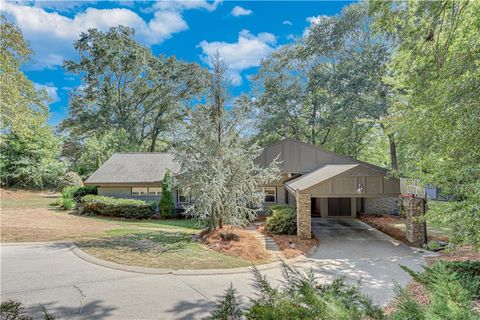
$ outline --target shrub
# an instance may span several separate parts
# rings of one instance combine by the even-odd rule
[[[424,306],[415,301],[411,294],[404,289],[397,287],[397,309],[391,319],[456,319],[461,320],[478,319],[474,314],[471,302],[471,296],[467,290],[461,284],[456,273],[448,268],[446,263],[441,262],[437,262],[431,268],[426,268],[426,272],[417,273],[404,266],[401,267],[412,275],[414,278],[425,286],[430,300],[430,304]]]
[[[167,171],[162,182],[162,191],[160,200],[159,205],[159,213],[162,218],[170,218],[176,216],[175,208],[172,191],[172,177],[170,171]]]
[[[77,203],[80,202],[81,198],[86,195],[92,194],[93,195],[97,195],[97,187],[93,186],[81,186],[83,187],[78,187],[73,193],[73,198]]]
[[[73,197],[74,193],[79,187],[72,186],[68,186],[64,188],[63,189],[59,198],[57,202],[60,207],[65,210],[70,210],[74,208],[75,203]]]
[[[82,179],[76,172],[72,171],[68,171],[63,177],[61,177],[59,184],[60,189],[63,190],[63,188],[71,186],[79,187],[83,186],[83,182]]]
[[[155,213],[156,204],[141,200],[131,199],[123,199],[94,195],[85,195],[80,202],[80,213],[90,215],[97,215],[128,218],[135,219],[151,218]]]
[[[276,206],[272,206],[269,210],[269,215],[267,219],[266,226],[267,231],[276,234],[287,234],[289,235],[296,234],[297,230],[297,222],[296,211],[295,207],[291,206],[283,205],[278,205]]]
[[[6,301],[1,302],[0,309],[1,320],[33,320],[33,317],[27,314],[24,307],[21,302],[11,299]],[[43,313],[43,320],[56,320],[51,314],[49,314],[43,305],[40,305],[42,309]]]
[[[459,282],[463,288],[467,290],[472,299],[480,299],[480,261],[438,261],[430,267],[425,267],[423,272],[416,272],[405,266],[400,266],[418,282],[430,288],[434,283],[435,278],[436,280],[436,275],[439,271],[439,269],[446,268],[455,278]]]
[[[359,285],[348,285],[343,278],[339,278],[326,285],[317,285],[312,271],[305,273],[283,263],[283,287],[273,287],[265,276],[261,275],[257,268],[253,267],[254,281],[256,296],[250,300],[252,304],[244,315],[248,319],[315,319],[319,320],[342,319],[386,319],[383,311],[359,291]],[[221,320],[225,319],[242,319],[242,315],[238,307],[238,303],[232,288],[226,291],[223,301],[218,302],[214,311],[209,319]]]

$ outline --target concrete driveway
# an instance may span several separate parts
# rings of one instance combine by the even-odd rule
[[[316,273],[337,276],[344,276],[350,281],[360,281],[364,292],[371,296],[376,303],[384,304],[394,297],[394,290],[395,283],[405,285],[410,281],[410,277],[399,267],[400,263],[416,270],[422,270],[421,266],[425,264],[425,257],[432,254],[417,249],[413,249],[355,218],[313,218],[312,223],[312,231],[320,242],[319,246],[309,259],[303,259],[300,263],[312,268]]]
[[[48,310],[61,319],[200,319],[206,316],[213,305],[214,301],[219,298],[231,282],[236,287],[244,306],[254,294],[251,284],[251,275],[248,271],[234,274],[146,274],[123,271],[108,268],[82,260],[65,244],[31,244],[25,245],[0,246],[1,262],[1,299],[15,298],[25,303],[29,309],[39,317],[42,313],[39,304],[43,304]],[[313,230],[320,241],[320,245],[310,258],[303,258],[296,261],[295,265],[301,268],[313,270],[320,282],[328,282],[339,276],[345,276],[350,283],[362,279],[362,290],[373,298],[374,302],[385,305],[394,296],[393,285],[396,281],[405,286],[410,277],[400,269],[398,264],[405,264],[418,270],[424,262],[424,255],[393,241],[388,237],[357,220],[351,219],[313,221]],[[280,267],[262,271],[276,284],[281,275]]]

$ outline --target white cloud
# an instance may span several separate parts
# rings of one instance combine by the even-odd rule
[[[319,23],[328,19],[330,19],[332,18],[326,15],[320,15],[316,16],[307,17],[306,20],[306,21],[311,24],[305,28],[303,34],[304,37],[308,36],[309,32],[310,29],[315,25]]]
[[[281,23],[284,25],[289,25],[290,26],[294,24],[292,22],[288,20],[285,20]]]
[[[90,28],[96,28],[104,31],[111,27],[122,25],[134,28],[138,40],[148,45],[158,44],[169,38],[174,34],[188,29],[188,25],[182,15],[182,10],[201,8],[212,12],[217,6],[219,2],[195,1],[173,2],[161,1],[152,6],[154,14],[150,21],[145,21],[135,12],[127,8],[116,8],[106,9],[88,8],[71,16],[63,15],[55,11],[47,11],[41,7],[31,5],[24,3],[9,2],[4,0],[0,0],[3,13],[21,29],[26,37],[30,42],[35,53],[30,68],[36,69],[53,68],[62,64],[65,57],[73,53],[73,41],[77,39],[80,33],[86,31]]]
[[[222,59],[224,59],[229,65],[232,81],[238,85],[242,82],[241,72],[246,69],[259,66],[261,59],[265,57],[275,49],[276,37],[270,33],[260,33],[256,36],[252,34],[247,30],[242,30],[239,34],[238,41],[234,43],[230,43],[217,41],[212,42],[202,41],[199,45],[203,52],[202,60],[206,63],[211,66],[211,58],[218,52]]]
[[[252,10],[246,9],[237,5],[232,9],[231,14],[236,17],[241,16],[246,16],[252,14],[253,12]]]
[[[42,84],[38,83],[34,83],[35,88],[45,90],[50,98],[51,99],[51,103],[54,103],[60,101],[60,99],[58,95],[58,87],[54,86],[54,84],[50,82],[51,83]]]

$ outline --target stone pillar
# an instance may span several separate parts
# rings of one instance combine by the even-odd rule
[[[406,237],[409,242],[414,245],[420,247],[427,242],[426,233],[426,227],[424,219],[425,209],[425,200],[421,198],[404,198],[403,201],[406,213]]]
[[[300,239],[311,239],[311,194],[305,194],[296,192],[297,212],[297,234]]]

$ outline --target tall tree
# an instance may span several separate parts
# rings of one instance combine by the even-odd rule
[[[275,162],[266,168],[259,167],[255,160],[260,155],[261,149],[257,144],[246,144],[242,138],[239,130],[245,117],[245,112],[240,108],[233,106],[230,110],[225,109],[229,101],[228,89],[227,66],[223,60],[217,55],[213,61],[213,69],[210,78],[210,86],[209,93],[205,98],[206,104],[197,106],[188,113],[188,120],[178,130],[176,136],[175,159],[180,163],[182,174],[177,177],[177,184],[192,200],[191,204],[186,206],[186,213],[194,216],[206,222],[211,229],[218,227],[222,228],[224,223],[235,226],[243,226],[254,218],[264,199],[264,194],[258,187],[277,179],[278,168]]]
[[[431,2],[370,1],[371,9],[375,17],[375,27],[382,32],[387,33],[399,43],[391,65],[392,73],[389,79],[399,96],[398,102],[395,106],[396,114],[395,125],[408,142],[409,164],[411,173],[437,185],[447,194],[453,196],[456,201],[447,212],[442,212],[436,217],[443,219],[456,230],[456,240],[480,244],[479,234],[480,224],[480,185],[480,104],[479,93],[480,81],[480,3],[475,1],[454,1],[447,0]]]
[[[374,125],[383,130],[389,139],[391,147],[391,166],[397,168],[395,137],[393,133],[387,132],[388,124],[389,93],[390,87],[381,80],[386,75],[386,64],[389,60],[391,43],[380,36],[375,36],[370,26],[370,17],[365,4],[353,4],[344,9],[341,15],[329,17],[319,17],[306,32],[303,38],[293,45],[285,46],[275,52],[262,63],[259,73],[255,78],[257,86],[255,103],[260,111],[259,135],[262,140],[288,136],[314,144],[323,145],[337,152],[358,156],[366,144],[368,134]]]
[[[34,85],[21,70],[21,66],[28,61],[31,51],[20,30],[15,26],[7,21],[4,16],[0,16],[0,34],[1,50],[0,59],[1,77],[0,81],[1,125],[2,133],[0,137],[0,178],[5,185],[35,188],[56,187],[60,177],[66,170],[66,163],[60,158],[61,148],[60,140],[55,136],[51,127],[47,124],[49,99],[45,91],[37,90]]]
[[[205,72],[196,64],[181,62],[172,57],[154,56],[150,49],[143,47],[134,40],[134,29],[118,26],[106,32],[91,29],[81,35],[74,45],[79,55],[79,61],[67,60],[64,66],[70,73],[82,75],[82,84],[71,95],[69,116],[62,124],[62,128],[68,132],[74,141],[80,141],[94,133],[102,134],[111,130],[124,129],[128,134],[129,142],[138,146],[140,150],[156,151],[159,138],[165,138],[171,124],[177,119],[181,119],[183,111],[182,104],[202,92],[204,85],[202,81]]]

